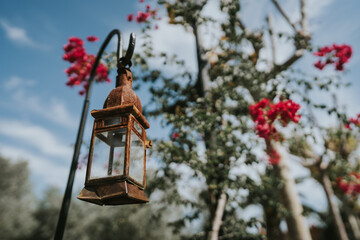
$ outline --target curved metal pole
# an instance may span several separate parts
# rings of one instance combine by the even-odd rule
[[[117,58],[118,61],[122,55],[122,36],[119,30],[115,29],[110,32],[105,40],[102,45],[98,53],[95,61],[91,71],[90,77],[88,81],[88,86],[83,106],[81,118],[76,140],[76,142],[70,170],[67,185],[64,196],[60,212],[56,230],[54,240],[62,240],[66,223],[69,207],[70,206],[72,190],[74,181],[75,173],[77,168],[80,151],[85,125],[87,114],[88,114],[89,102],[94,77],[102,55],[106,47],[114,35],[118,35]]]

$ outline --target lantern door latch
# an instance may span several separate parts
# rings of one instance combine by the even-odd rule
[[[146,148],[151,148],[153,144],[153,141],[146,141],[145,144]]]

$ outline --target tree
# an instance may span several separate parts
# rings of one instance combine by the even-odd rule
[[[208,221],[204,221],[203,234],[206,238],[217,239],[219,235],[225,238],[229,233],[234,237],[243,236],[246,232],[222,226],[221,222],[234,221],[240,221],[227,206],[231,206],[235,199],[229,193],[248,186],[242,176],[237,176],[230,171],[241,163],[252,165],[258,163],[248,139],[255,141],[249,121],[248,108],[251,103],[259,101],[264,98],[272,99],[276,97],[280,84],[277,80],[279,75],[289,69],[292,64],[300,58],[309,47],[310,36],[306,28],[306,16],[304,12],[304,1],[302,1],[301,13],[302,19],[300,26],[293,24],[276,1],[272,2],[294,30],[292,37],[295,50],[293,56],[280,65],[273,61],[271,67],[261,71],[258,65],[265,62],[268,66],[269,60],[260,58],[260,52],[264,47],[264,30],[258,30],[252,31],[246,27],[239,17],[240,3],[235,1],[221,1],[219,9],[227,15],[227,20],[221,24],[221,29],[217,29],[224,34],[212,48],[205,48],[201,32],[208,22],[214,20],[202,16],[201,12],[208,1],[174,1],[165,3],[171,24],[181,24],[187,29],[193,32],[196,44],[198,64],[198,73],[194,80],[191,73],[184,71],[179,75],[172,78],[161,75],[157,78],[163,80],[163,87],[152,90],[154,97],[160,104],[157,112],[163,112],[168,124],[172,126],[177,137],[167,142],[160,142],[158,151],[162,153],[162,158],[165,162],[164,175],[170,183],[163,185],[167,192],[172,188],[176,199],[182,199],[173,185],[180,176],[171,163],[184,164],[193,172],[191,178],[205,182],[199,201],[184,201],[195,207],[194,212],[187,218],[192,219],[197,215],[208,215]],[[283,188],[279,189],[285,198],[283,203],[290,212],[286,217],[290,235],[297,239],[310,239],[310,234],[302,215],[302,207],[295,190],[295,182],[287,172],[286,160],[282,159],[280,164],[274,165],[276,176],[283,181]],[[248,54],[243,51],[245,44],[251,44],[253,53]],[[267,149],[274,153],[275,149],[272,145],[271,141],[267,141]],[[202,143],[205,148],[205,153],[199,156],[199,147]],[[215,55],[214,60],[208,59],[208,55]],[[282,91],[285,97],[286,92]]]
[[[307,95],[313,88],[328,95],[331,87],[343,85],[339,79],[329,76],[321,78],[310,76],[294,68],[294,64],[308,51],[312,50],[310,33],[307,26],[307,16],[305,10],[305,0],[299,0],[299,21],[290,18],[286,12],[276,0],[271,0],[279,14],[291,28],[291,32],[281,32],[273,27],[271,14],[259,29],[250,29],[243,23],[240,1],[220,1],[219,10],[226,18],[220,22],[208,16],[203,16],[203,9],[207,6],[208,1],[175,0],[177,1],[157,1],[161,6],[165,6],[170,24],[182,26],[193,35],[196,47],[197,65],[197,72],[193,73],[187,70],[183,60],[163,52],[154,52],[150,34],[157,19],[157,10],[147,6],[145,12],[139,12],[135,19],[138,23],[145,24],[143,30],[145,42],[140,53],[134,57],[134,66],[143,70],[137,76],[137,80],[154,83],[150,89],[155,105],[147,114],[154,116],[163,116],[165,124],[173,128],[168,140],[157,141],[154,153],[161,163],[155,178],[148,185],[148,192],[161,195],[162,209],[172,208],[184,210],[172,224],[176,232],[186,239],[264,239],[264,226],[268,239],[284,239],[285,235],[280,230],[281,220],[286,219],[289,236],[293,239],[311,239],[310,231],[305,221],[303,207],[295,187],[295,180],[289,172],[289,148],[288,134],[282,134],[281,130],[286,128],[287,132],[300,131],[302,127],[312,130],[315,126],[311,120],[312,110],[324,109],[330,114],[342,115],[324,105],[315,104]],[[343,71],[352,53],[350,46],[335,45],[321,48],[315,55],[322,58],[313,65],[320,70],[329,65],[334,65],[336,71]],[[326,191],[336,227],[342,239],[347,239],[335,208],[331,201],[333,194],[328,184],[334,180],[326,170],[321,173],[319,180]],[[275,38],[286,36],[293,49],[293,54],[281,63],[277,61]],[[245,221],[240,215],[241,209],[251,204],[260,204],[264,211],[264,219],[252,219]],[[176,66],[177,72],[172,75],[162,69],[150,68],[148,62],[160,58],[166,66]],[[217,33],[212,45],[206,45],[205,32],[211,32],[212,28]],[[249,171],[263,167],[256,177],[238,171],[244,165]],[[267,155],[269,163],[264,168],[264,162],[259,155],[259,150]],[[295,97],[301,101],[301,114],[306,120],[300,123],[299,104],[294,102]],[[266,57],[261,53],[269,49],[273,57]],[[316,138],[315,134],[304,131],[304,136]],[[126,18],[131,22],[135,15],[131,14]],[[299,157],[306,158],[305,152],[300,152]],[[216,28],[211,27],[210,23],[217,23]],[[189,228],[196,223],[197,228]]]
[[[32,232],[35,227],[36,227],[32,213],[34,209],[34,204],[35,200],[33,195],[31,193],[31,186],[29,180],[29,170],[26,162],[22,161],[13,162],[0,155],[0,178],[1,176],[0,185],[1,189],[0,204],[0,236],[4,239],[23,239]]]

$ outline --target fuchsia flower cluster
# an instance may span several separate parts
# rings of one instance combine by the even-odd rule
[[[331,46],[325,46],[321,48],[316,52],[315,51],[314,55],[317,56],[324,58],[324,60],[319,60],[313,65],[320,70],[322,70],[326,65],[331,64],[335,64],[335,70],[339,71],[343,71],[344,69],[344,64],[348,62],[352,55],[352,47],[350,46],[345,44],[341,45],[334,44]]]
[[[264,98],[263,99],[249,107],[250,114],[253,120],[256,124],[256,129],[259,136],[265,139],[270,139],[279,140],[281,139],[274,125],[275,120],[279,120],[282,125],[285,126],[291,121],[296,123],[300,120],[301,116],[296,112],[300,109],[300,105],[295,103],[291,100],[283,100],[275,104],[272,104],[270,99]]]
[[[271,140],[280,141],[282,138],[281,134],[278,132],[274,124],[277,119],[283,126],[287,126],[290,121],[297,123],[301,117],[297,112],[300,108],[299,104],[295,103],[291,100],[282,100],[274,105],[270,99],[264,98],[258,102],[249,106],[249,111],[252,118],[256,125],[255,128],[259,137],[264,138],[268,147],[266,151],[269,157],[269,162],[272,164],[277,164],[280,160],[280,156],[272,146],[271,144]]]
[[[174,132],[172,135],[172,139],[175,140],[179,137],[179,133],[178,132]]]
[[[341,177],[338,177],[335,183],[335,185],[339,188],[342,193],[350,195],[354,197],[356,197],[359,195],[360,191],[360,174],[355,172],[351,172],[349,175],[349,179],[347,180]]]
[[[85,49],[83,40],[77,37],[69,37],[68,42],[63,48],[65,52],[63,56],[63,60],[70,62],[72,65],[68,68],[65,71],[68,76],[68,80],[65,84],[72,87],[78,85],[82,85],[83,89],[79,91],[79,95],[84,95],[87,89],[88,85],[88,79],[90,75],[92,67],[95,61],[95,56],[87,53]],[[108,77],[108,68],[104,64],[100,63],[96,70],[95,81],[100,82],[110,82],[110,79]],[[94,36],[90,36],[86,38],[89,42],[93,42],[98,41],[98,38]]]
[[[147,22],[149,18],[151,18],[155,20],[161,20],[161,18],[159,17],[157,17],[157,9],[151,9],[151,7],[150,5],[146,5],[146,8],[144,12],[142,11],[138,11],[136,16],[133,14],[131,14],[127,15],[127,20],[128,22],[132,22],[135,19],[137,23],[140,23]],[[158,29],[158,25],[155,25],[155,29]],[[145,2],[143,1],[145,0],[140,0],[141,3]]]
[[[350,118],[349,121],[345,124],[345,128],[350,129],[351,129],[352,124],[353,125],[357,127],[360,127],[360,113],[358,113],[356,118]]]

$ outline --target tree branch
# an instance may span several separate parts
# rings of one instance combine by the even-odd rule
[[[304,49],[299,49],[294,52],[294,53],[289,59],[282,64],[280,65],[275,65],[272,71],[276,74],[277,73],[287,69],[288,68],[293,64],[299,59],[302,57],[305,51]]]
[[[303,35],[306,36],[308,34],[307,29],[306,13],[305,10],[305,0],[300,0],[301,12],[301,24]]]
[[[205,50],[203,46],[203,42],[201,38],[202,36],[199,30],[199,27],[196,22],[192,27],[194,32],[196,44],[197,59],[198,67],[198,76],[196,86],[197,90],[198,88],[198,93],[200,97],[204,97],[206,92],[209,88],[210,80],[209,72],[210,68],[210,64],[207,59],[205,55]]]
[[[246,35],[250,35],[250,33],[248,29],[247,29],[243,23],[240,18],[238,20],[239,26],[244,33],[246,37]]]
[[[212,225],[212,229],[209,240],[218,240],[218,236],[220,228],[222,223],[222,219],[225,208],[227,197],[226,198],[226,194],[223,190],[218,200],[217,208],[215,214]]]
[[[274,67],[276,64],[276,51],[275,38],[273,28],[272,16],[270,13],[267,17],[268,29],[270,37],[271,44],[272,56],[272,62],[273,62],[272,66]]]
[[[271,0],[280,13],[294,30],[296,33],[297,31],[296,26],[292,23],[290,19],[285,12],[281,7],[277,1],[278,0]]]
[[[254,53],[252,57],[253,58],[253,62],[256,64],[259,57],[259,53],[263,45],[258,43],[262,41],[262,32],[253,32],[249,30],[248,29],[241,20],[239,17],[237,20],[238,25],[244,33],[245,38],[250,42],[254,50]]]
[[[334,199],[333,199],[335,195],[332,188],[330,180],[326,172],[324,171],[322,172],[321,181],[324,188],[329,205],[331,212],[333,216],[336,227],[337,232],[340,240],[348,240],[348,238],[343,221],[341,217],[340,212],[338,205],[334,202]]]
[[[338,206],[334,201],[334,199],[333,199],[335,195],[328,175],[326,172],[329,163],[323,162],[323,155],[322,155],[315,158],[315,162],[313,164],[303,165],[304,166],[308,168],[316,167],[319,169],[320,173],[320,177],[319,181],[323,187],[327,198],[330,210],[335,223],[336,229],[340,240],[348,240],[347,234],[345,228],[344,223],[341,217],[340,211]]]
[[[267,145],[268,148],[273,147],[279,153],[281,153],[281,159],[279,163],[273,165],[276,177],[277,177],[283,181],[283,187],[279,190],[284,206],[292,213],[286,217],[286,221],[288,229],[289,234],[293,240],[311,240],[311,237],[309,229],[307,226],[305,217],[303,215],[303,207],[296,191],[296,184],[294,179],[291,175],[288,164],[288,160],[285,151],[280,151],[280,144],[277,144],[274,146]]]

